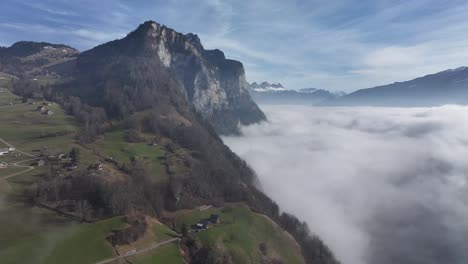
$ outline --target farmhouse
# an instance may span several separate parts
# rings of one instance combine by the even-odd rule
[[[100,171],[104,169],[102,168],[104,168],[102,163],[98,162],[96,163],[95,163],[93,167],[94,169]]]
[[[44,159],[41,159],[37,161],[37,166],[41,167],[45,165],[46,163]]]
[[[203,220],[198,223],[194,225],[192,225],[191,229],[197,232],[208,229],[209,225],[209,221]]]
[[[76,163],[68,163],[64,165],[64,168],[68,169],[67,170],[67,171],[71,171],[76,169],[78,168],[78,164]]]
[[[38,106],[36,109],[36,111],[43,112],[47,110],[44,106]]]
[[[8,150],[10,152],[14,152],[16,149],[13,147],[9,147]]]
[[[198,223],[191,226],[191,229],[195,231],[196,232],[200,232],[200,231],[208,229],[211,226],[215,224],[220,223],[220,217],[217,215],[216,214],[212,214],[209,218],[200,220]]]
[[[157,139],[155,137],[153,140],[148,143],[148,145],[153,146],[158,146],[159,143]]]
[[[69,153],[61,153],[58,155],[58,159],[62,160],[63,161],[67,161],[71,160]]]
[[[3,156],[8,154],[9,153],[9,149],[7,148],[4,148],[0,149],[0,156]]]
[[[212,214],[209,219],[209,220],[212,224],[216,224],[220,222],[220,217],[218,215],[214,214]]]

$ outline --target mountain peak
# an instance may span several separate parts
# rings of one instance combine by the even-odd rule
[[[81,69],[96,68],[97,62],[102,63],[102,67],[108,67],[109,61],[115,61],[122,58],[134,60],[130,64],[139,65],[143,63],[151,63],[158,67],[162,66],[160,71],[166,71],[180,83],[180,89],[186,98],[195,108],[200,113],[210,122],[219,133],[226,134],[237,133],[239,129],[239,124],[246,125],[266,119],[264,114],[252,100],[247,90],[247,83],[245,79],[245,73],[242,63],[224,58],[224,53],[219,50],[205,50],[202,45],[198,36],[192,33],[184,34],[153,21],[146,21],[124,38],[104,44],[82,54],[78,60],[78,64]]]
[[[458,72],[463,71],[467,69],[468,69],[468,67],[464,66],[460,67],[453,69],[449,69],[442,72]]]
[[[265,92],[286,91],[287,89],[280,83],[270,83],[265,81],[260,84],[259,84],[256,82],[249,84],[249,89],[258,92]]]

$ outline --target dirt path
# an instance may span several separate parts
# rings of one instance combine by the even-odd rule
[[[135,251],[130,253],[124,254],[120,256],[108,259],[97,262],[96,264],[103,264],[115,261],[116,260],[123,259],[127,257],[128,257],[145,253],[155,249],[166,244],[167,244],[180,240],[180,238],[174,238],[169,240],[155,244],[149,247]]]
[[[34,170],[35,167],[33,166],[19,165],[19,164],[32,161],[39,159],[40,158],[35,158],[26,160],[18,161],[18,162],[11,164],[16,167],[25,168],[25,170],[17,173],[12,174],[2,177],[1,176],[1,180],[6,180],[8,179],[19,175],[30,171],[33,170]]]
[[[22,165],[19,164],[32,161],[39,159],[40,158],[36,156],[19,150],[14,147],[13,145],[4,140],[5,139],[0,138],[0,142],[1,142],[9,147],[17,149],[15,150],[15,151],[22,154],[26,156],[32,157],[31,159],[23,160],[16,162],[12,164],[13,166],[21,168],[25,168],[25,170],[20,172],[14,173],[0,178],[1,181],[4,181],[11,189],[11,185],[8,183],[7,179],[26,173],[35,169],[36,168],[34,166]]]
[[[0,138],[0,142],[1,142],[9,147],[15,148],[16,150],[16,152],[20,153],[26,156],[37,158],[37,156],[21,151],[17,149],[11,144],[4,140],[5,139]]]

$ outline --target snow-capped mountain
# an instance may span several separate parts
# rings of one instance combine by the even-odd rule
[[[249,89],[258,92],[272,92],[285,91],[288,90],[281,85],[283,84],[277,83],[273,83],[271,84],[267,82],[263,82],[260,84],[259,84],[255,82],[250,84],[249,85]]]
[[[331,92],[326,90],[314,88],[305,88],[297,90],[293,90],[285,88],[281,83],[275,83],[263,82],[259,84],[255,82],[250,84],[249,85],[249,91],[252,97],[257,103],[264,104],[298,104],[315,105],[327,100],[335,99],[345,94],[344,92]]]

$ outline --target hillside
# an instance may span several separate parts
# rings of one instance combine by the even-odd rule
[[[75,170],[81,170],[101,162],[104,168],[96,172],[108,178],[113,171],[113,178],[125,180],[125,173],[118,173],[114,168],[114,161],[104,160],[107,154],[115,156],[115,161],[127,161],[132,156],[141,155],[155,158],[147,160],[146,166],[153,169],[154,181],[163,181],[168,176],[159,164],[165,163],[159,159],[164,156],[171,160],[162,141],[160,146],[149,146],[143,143],[131,143],[111,132],[105,135],[94,144],[79,145],[75,138],[78,122],[72,117],[66,115],[57,105],[47,106],[55,111],[54,116],[46,116],[35,110],[40,101],[35,104],[22,104],[20,98],[5,91],[0,93],[0,105],[2,113],[0,120],[2,124],[0,131],[1,138],[25,153],[20,156],[1,156],[0,161],[10,164],[23,161],[23,165],[34,165],[32,172],[25,168],[13,167],[0,169],[0,198],[2,202],[0,213],[0,257],[5,264],[28,263],[38,263],[45,264],[64,263],[90,264],[114,257],[114,249],[107,239],[112,232],[128,227],[132,222],[122,216],[99,219],[90,223],[79,223],[80,216],[72,210],[61,207],[59,203],[47,203],[37,200],[33,204],[29,204],[29,190],[49,176],[47,171],[51,168],[59,168],[68,162],[48,160],[48,166],[38,167],[34,157],[24,157],[25,155],[40,156],[35,150],[47,145],[49,154],[66,153],[75,147],[80,150],[79,167]],[[147,224],[143,235],[128,244],[114,246],[118,252],[124,253],[133,249],[142,250],[154,244],[170,240],[179,237],[176,233],[153,217],[144,218]],[[134,263],[153,263],[158,260],[167,263],[182,263],[182,258],[177,241],[147,252],[125,258]],[[274,245],[280,243],[294,249],[301,259],[299,251],[288,238],[271,238],[266,237],[261,242]],[[215,232],[219,235],[229,235],[230,225],[228,221],[229,209],[222,215],[224,222],[221,228],[213,227],[208,232]],[[255,246],[258,242],[252,238],[241,236],[236,238],[240,243]],[[42,204],[52,206],[61,212],[66,212],[67,217],[38,206]],[[246,255],[253,254],[258,257],[257,251],[245,251],[241,247],[236,254]],[[177,222],[190,215],[199,215],[197,210],[189,213],[183,211]],[[255,217],[254,213],[242,209],[243,219]],[[66,170],[60,170],[63,175],[59,177],[70,177],[74,173]],[[211,241],[200,241],[200,247],[211,247]],[[264,228],[276,229],[272,223],[261,222]],[[211,209],[202,212],[205,214],[216,212],[222,209]],[[86,218],[91,219],[92,208],[88,208]],[[60,136],[64,130],[71,132]],[[121,263],[117,260],[108,263]],[[170,226],[170,221],[167,217],[166,221]],[[260,232],[265,235],[270,233]]]
[[[406,107],[417,106],[438,106],[446,104],[468,104],[468,67],[460,67],[460,68],[448,70],[403,82],[397,82],[392,84],[359,90],[337,99],[328,101],[323,104],[327,105],[354,105],[377,106],[402,106]]]
[[[264,120],[263,114],[245,91],[242,64],[225,59],[219,51],[205,51],[194,42],[195,35],[183,35],[151,21],[143,24],[125,38],[104,44],[78,55],[71,66],[68,61],[55,67],[65,73],[51,78],[27,73],[19,79],[10,80],[5,84],[22,99],[9,97],[15,102],[4,107],[24,107],[24,111],[18,111],[19,115],[3,122],[15,124],[26,124],[24,138],[18,129],[7,138],[24,151],[33,151],[47,163],[42,173],[25,184],[22,194],[28,203],[49,209],[80,222],[87,222],[91,225],[117,217],[125,224],[105,237],[119,253],[132,252],[131,246],[135,245],[139,253],[157,241],[148,239],[162,234],[155,229],[157,221],[170,226],[178,212],[212,204],[221,209],[232,203],[245,204],[250,210],[269,216],[277,225],[290,233],[300,246],[300,252],[305,263],[337,263],[329,249],[309,231],[306,225],[293,216],[280,212],[277,205],[256,188],[256,175],[245,163],[225,146],[217,134],[222,132],[237,133],[237,125]],[[196,243],[199,247],[189,246],[198,238],[185,234],[181,243],[191,250],[183,256],[193,262],[207,254],[214,257],[211,263],[239,263],[227,261],[237,254],[231,251],[219,252],[210,244]],[[67,126],[58,131],[41,128],[42,119],[58,122],[57,117],[68,119]],[[172,245],[179,239],[177,233],[174,238],[168,240],[168,258],[181,258]],[[267,258],[269,263],[286,258],[282,253]],[[259,241],[244,237],[240,239],[255,246]],[[251,247],[242,249],[241,255],[252,255]],[[28,138],[38,140],[34,147],[28,145]],[[205,72],[205,67],[214,67],[218,70]],[[220,254],[225,255],[227,260],[218,262]],[[192,71],[197,77],[192,80],[188,74]],[[109,262],[123,260],[110,257]],[[42,142],[42,139],[54,140],[50,143]],[[208,83],[199,83],[204,77]],[[124,257],[134,257],[133,252]],[[21,120],[32,115],[31,119]],[[161,53],[163,46],[167,48]]]
[[[36,42],[22,41],[16,43],[10,47],[7,47],[0,49],[0,72],[11,74],[20,77],[25,77],[27,76],[33,78],[40,76],[43,78],[59,78],[64,75],[64,69],[68,69],[73,66],[73,62],[79,53],[77,49],[64,45],[60,45],[42,42]],[[61,65],[58,69],[57,65]]]

